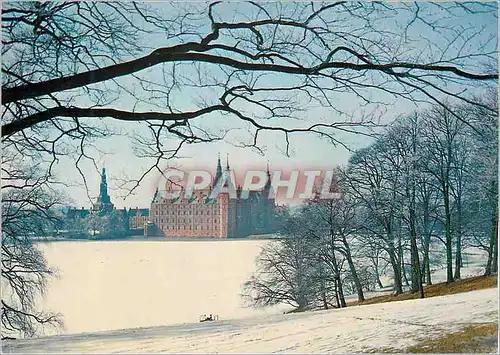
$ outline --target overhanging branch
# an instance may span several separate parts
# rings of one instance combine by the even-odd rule
[[[405,72],[396,72],[397,69],[413,69],[431,72],[452,73],[462,78],[474,80],[489,80],[498,79],[498,73],[490,74],[478,74],[467,72],[456,67],[447,65],[418,64],[407,62],[396,62],[381,64],[366,62],[360,64],[342,61],[338,62],[324,62],[312,67],[301,67],[276,64],[242,62],[228,57],[201,53],[216,48],[209,45],[203,45],[195,43],[189,43],[178,46],[158,49],[150,54],[138,59],[56,79],[4,89],[2,93],[2,104],[7,104],[11,102],[37,97],[48,94],[81,87],[134,73],[161,63],[172,62],[201,62],[227,66],[240,70],[272,72],[301,75],[317,75],[328,69],[346,69],[358,71],[366,70],[379,71],[397,77],[406,77]]]
[[[203,115],[216,111],[227,111],[227,107],[220,105],[215,105],[195,111],[178,113],[150,112],[135,112],[125,111],[107,108],[90,108],[68,107],[56,107],[40,112],[31,115],[21,119],[2,125],[2,136],[8,136],[37,124],[51,119],[57,117],[85,117],[89,118],[108,117],[124,121],[140,121],[151,120],[174,121],[185,121]]]

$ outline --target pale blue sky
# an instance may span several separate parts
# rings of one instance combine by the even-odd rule
[[[232,168],[243,168],[248,165],[265,167],[268,160],[272,169],[280,166],[297,167],[311,165],[329,167],[348,163],[349,153],[343,146],[334,146],[325,140],[312,135],[302,134],[292,136],[290,158],[284,155],[285,143],[283,134],[267,132],[262,134],[260,146],[265,148],[265,157],[249,149],[236,148],[229,143],[249,138],[244,126],[234,117],[228,118],[216,113],[196,119],[196,123],[203,127],[235,128],[227,137],[226,141],[200,145],[187,146],[179,153],[183,158],[174,163],[182,165],[215,167],[218,152],[224,160],[228,152]],[[124,191],[117,188],[121,179],[127,176],[136,178],[152,164],[150,160],[137,158],[134,153],[128,136],[115,136],[96,142],[96,146],[101,152],[94,151],[99,170],[105,164],[108,174],[109,191],[113,202],[119,207],[149,207],[158,176],[154,174],[147,177],[131,196],[123,200]],[[354,116],[369,115],[380,118],[383,123],[388,123],[399,115],[413,111],[417,108],[415,104],[406,100],[396,99],[380,92],[372,91],[369,97],[375,101],[384,101],[387,105],[378,107],[375,105],[361,106],[363,101],[352,94],[343,93],[331,98],[340,109]],[[425,48],[423,61],[436,55],[438,51],[435,46],[441,46],[452,33],[444,30],[434,32],[427,26],[418,21],[413,23],[408,32],[412,40],[396,43],[394,38],[387,36],[383,40],[398,50],[398,57],[412,56],[415,52]],[[497,22],[494,14],[482,14],[444,20],[441,25],[452,25],[454,31],[461,27],[485,28],[485,34],[474,39],[473,46],[483,42],[490,48],[495,48],[497,40]],[[59,178],[75,185],[67,190],[73,205],[80,207],[89,207],[90,203],[80,177],[74,167],[72,159],[62,159],[55,169]],[[181,88],[175,94],[175,103],[177,108],[195,109],[199,94],[209,101],[217,98],[208,90],[194,90],[190,88]],[[333,121],[344,119],[330,110],[304,105],[305,112],[299,114],[304,122]],[[158,106],[142,103],[138,104],[127,95],[123,93],[111,106],[120,109],[135,109],[139,111],[158,110]],[[90,197],[95,197],[99,187],[99,172],[88,162],[82,165],[89,185]],[[391,31],[397,31],[397,22],[404,23],[409,21],[409,13],[400,13],[391,17],[377,19],[377,25]],[[372,139],[363,136],[349,135],[339,132],[338,138],[354,149],[369,145]],[[234,3],[219,6],[217,12],[225,21],[230,21],[235,8],[245,13],[246,9],[245,4]],[[171,45],[175,42],[165,40],[164,36],[157,35],[143,38],[150,47],[145,46],[144,54],[149,53],[151,48],[166,45]],[[143,134],[146,130],[138,125],[113,122],[107,119],[111,127],[120,129],[125,133]],[[162,74],[162,65],[136,74],[152,81]],[[272,85],[289,83],[292,78],[274,75],[263,80],[264,84]],[[128,89],[141,91],[136,80],[129,78],[121,78],[117,81]],[[439,11],[428,4],[420,4],[422,14],[433,13],[429,20],[436,20]],[[180,68],[182,74],[188,76],[195,73],[184,63]],[[154,5],[168,14],[168,4],[158,4]],[[462,44],[457,42],[447,54],[457,50]],[[283,123],[284,125],[297,124],[297,120]],[[83,105],[89,103],[81,100],[75,104]],[[161,100],[155,100],[156,104],[161,106]],[[427,39],[432,42],[432,46],[428,47]],[[485,63],[477,62],[478,68]],[[419,104],[419,108],[423,108],[425,104]]]

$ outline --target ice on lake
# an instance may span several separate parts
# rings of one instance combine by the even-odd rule
[[[269,242],[264,240],[226,240],[222,241],[65,241],[38,244],[45,254],[50,266],[57,269],[59,277],[50,281],[41,307],[63,314],[66,329],[62,333],[76,333],[197,322],[201,314],[216,313],[220,319],[240,318],[282,312],[276,308],[257,310],[245,306],[240,295],[242,285],[251,275],[255,268],[255,259],[263,245]]]

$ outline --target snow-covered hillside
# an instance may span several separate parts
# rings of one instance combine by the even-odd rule
[[[270,315],[244,319],[227,320],[213,323],[196,323],[159,327],[131,329],[90,334],[66,335],[39,338],[28,340],[7,341],[3,345],[3,352],[43,352],[58,353],[63,352],[82,353],[138,352],[201,353],[269,353],[273,352],[324,353],[337,353],[356,352],[392,348],[401,350],[422,340],[437,336],[444,332],[458,330],[472,323],[496,322],[498,317],[498,300],[497,289],[487,289],[439,297],[353,307],[336,310]]]

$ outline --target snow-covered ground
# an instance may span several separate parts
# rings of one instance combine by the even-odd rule
[[[269,242],[264,240],[192,241],[131,241],[72,242],[66,241],[47,243],[40,245],[51,267],[58,270],[59,277],[49,282],[45,299],[40,301],[38,308],[62,314],[65,326],[61,334],[107,331],[130,328],[174,325],[178,324],[196,322],[201,314],[215,313],[223,320],[277,314],[289,309],[288,305],[256,310],[246,307],[240,295],[243,283],[250,278],[255,269],[255,259],[261,248]],[[486,256],[477,250],[464,250],[465,267],[462,272],[463,278],[483,273]],[[446,280],[442,260],[443,250],[441,243],[437,243],[432,247],[434,264],[433,283]],[[380,278],[386,288],[366,293],[366,298],[391,292],[392,276],[390,266]],[[46,335],[56,335],[56,331],[47,328]],[[355,295],[347,295],[347,300],[356,299]]]
[[[388,348],[403,349],[421,339],[459,328],[473,322],[497,321],[498,297],[494,289],[428,299],[355,307],[340,310],[320,311],[283,315],[286,305],[262,310],[255,310],[244,307],[240,295],[241,285],[254,271],[254,260],[260,249],[268,241],[245,241],[205,242],[137,242],[60,242],[41,245],[50,263],[58,269],[60,278],[52,280],[42,308],[62,312],[66,325],[65,334],[32,339],[5,342],[3,350],[7,352],[73,352],[99,353],[120,352],[185,352],[194,353],[217,352],[349,352]],[[476,249],[464,250],[463,278],[483,274],[486,255]],[[445,281],[445,265],[439,262],[442,257],[442,248],[438,243],[433,251],[434,266],[433,283]],[[365,293],[366,298],[394,292],[389,286],[392,282],[391,271],[388,267],[381,278],[386,288]],[[219,314],[221,321],[214,323],[197,323],[198,315],[211,312]],[[354,294],[346,299],[357,299]]]
[[[6,341],[3,345],[3,352],[84,353],[166,352],[171,353],[261,353],[283,352],[290,353],[336,353],[357,352],[374,350],[397,349],[401,351],[423,339],[438,336],[444,332],[456,331],[472,323],[497,322],[498,316],[498,298],[497,289],[482,290],[439,297],[344,308],[345,309],[287,314],[268,315],[242,319],[227,320],[213,323],[199,323],[92,333],[46,337],[27,340]]]
[[[267,240],[186,241],[132,241],[62,241],[40,245],[50,266],[58,270],[59,277],[50,279],[45,297],[39,304],[39,309],[61,313],[65,324],[62,334],[105,331],[128,328],[160,326],[196,322],[201,314],[216,313],[222,319],[242,318],[273,313],[283,313],[279,307],[257,310],[246,307],[240,294],[242,285],[255,271],[255,258]],[[51,329],[47,329],[45,335],[57,335]]]
[[[477,248],[465,248],[462,252],[463,262],[463,266],[461,269],[461,278],[463,279],[483,275],[487,258],[487,253],[484,251]],[[431,258],[435,264],[440,258],[443,264],[435,266],[431,269],[431,278],[433,284],[446,282],[446,268],[444,256],[445,251],[443,245],[440,243],[433,243],[431,251]],[[381,276],[381,280],[385,288],[364,292],[365,298],[368,298],[385,295],[394,293],[392,285],[393,281],[393,275],[390,266],[387,266],[384,273]],[[345,297],[347,301],[352,301],[357,300],[357,294],[350,294]],[[408,290],[411,288],[403,283],[403,289]]]

